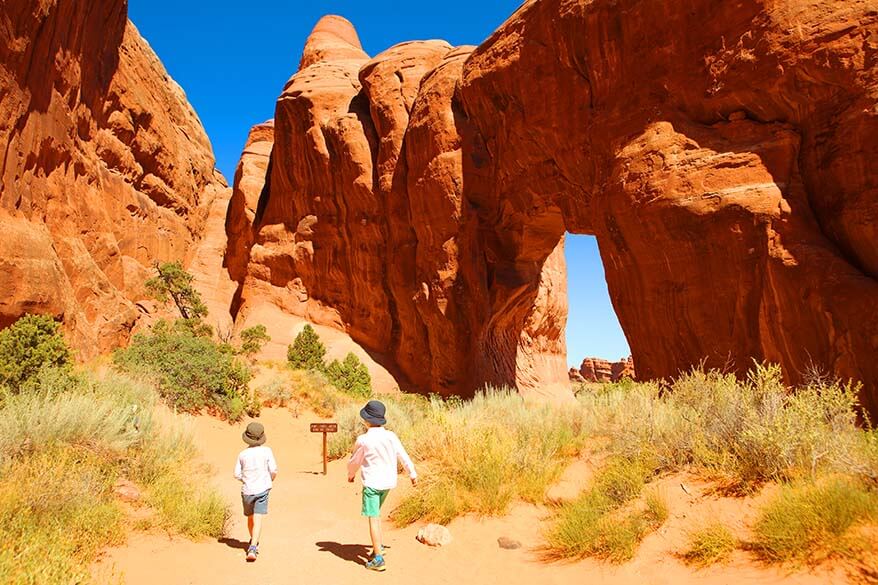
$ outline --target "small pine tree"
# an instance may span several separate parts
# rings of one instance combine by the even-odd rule
[[[203,302],[199,293],[191,284],[195,277],[184,270],[180,262],[156,264],[157,276],[146,281],[145,286],[147,290],[157,301],[164,302],[173,301],[180,313],[182,318],[186,320],[199,319],[205,317],[208,313],[207,307]]]
[[[241,343],[240,353],[248,358],[258,353],[267,342],[271,340],[264,325],[260,324],[243,330],[240,335]]]
[[[0,385],[7,386],[12,393],[17,393],[24,384],[34,377],[45,367],[67,367],[71,362],[71,353],[60,331],[60,325],[49,316],[28,314],[22,317],[11,326],[0,332]]]
[[[302,331],[298,334],[293,344],[289,346],[287,354],[289,365],[295,369],[321,371],[325,370],[325,365],[324,358],[326,351],[325,347],[319,337],[310,324],[306,324]]]
[[[348,353],[343,362],[339,363],[337,360],[333,360],[327,368],[327,376],[332,384],[341,390],[347,393],[360,398],[368,398],[372,395],[371,378],[368,369],[359,359],[354,353]]]

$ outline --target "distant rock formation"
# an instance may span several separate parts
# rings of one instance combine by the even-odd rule
[[[57,0],[5,0],[0,18],[0,272],[0,328],[9,324],[26,312],[46,313],[63,319],[69,337],[84,358],[108,351],[126,340],[139,315],[135,302],[144,297],[143,285],[156,261],[192,259],[214,202],[228,191],[224,180],[215,170],[211,146],[199,120],[185,96],[128,19],[125,0],[94,0],[87,2],[61,2]],[[220,273],[225,237],[220,223],[215,268]],[[220,201],[219,222],[225,214]]]
[[[616,382],[623,378],[629,378],[634,379],[636,377],[633,358],[629,356],[617,362],[612,362],[599,358],[585,358],[582,363],[579,369],[571,368],[569,371],[570,380],[574,382]]]
[[[865,382],[864,403],[878,412],[878,333],[878,173],[867,163],[878,156],[878,14],[866,0],[834,0],[719,3],[712,0],[659,4],[625,0],[544,0],[526,3],[478,48],[453,48],[439,41],[401,43],[370,60],[350,23],[336,16],[321,20],[307,42],[298,73],[291,78],[277,102],[273,148],[253,223],[232,229],[254,237],[244,276],[237,278],[241,313],[268,301],[284,312],[345,330],[398,375],[403,385],[425,392],[469,394],[485,383],[512,385],[528,396],[569,396],[563,335],[567,306],[562,248],[564,231],[596,235],[611,297],[642,378],[670,377],[696,364],[747,370],[755,359],[780,363],[793,383],[811,363]],[[243,264],[240,249],[229,250],[236,266]]]

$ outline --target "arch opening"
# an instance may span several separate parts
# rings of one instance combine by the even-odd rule
[[[568,312],[565,333],[567,361],[571,379],[577,381],[581,377],[587,381],[613,380],[625,375],[632,375],[634,370],[630,347],[611,300],[596,236],[569,233],[565,234],[565,257],[567,269],[567,296]]]

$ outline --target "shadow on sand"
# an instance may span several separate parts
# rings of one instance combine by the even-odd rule
[[[335,542],[328,541],[314,543],[319,547],[321,552],[329,552],[341,559],[361,565],[365,565],[368,560],[368,554],[371,549],[371,546],[359,544],[342,544]]]
[[[224,537],[217,540],[217,542],[225,545],[231,548],[243,550],[248,550],[249,542],[239,540],[232,538]]]

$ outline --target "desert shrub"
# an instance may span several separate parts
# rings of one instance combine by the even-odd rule
[[[262,405],[266,407],[278,407],[283,408],[289,406],[293,399],[293,390],[288,380],[279,377],[272,379],[266,383],[258,387],[255,391]]]
[[[831,556],[855,557],[862,551],[863,541],[854,529],[863,523],[878,520],[878,492],[871,486],[852,478],[833,476],[814,482],[785,486],[778,496],[763,509],[754,529],[755,538],[750,547],[765,559],[773,561],[804,560],[815,562]]]
[[[242,330],[240,334],[241,344],[240,353],[246,357],[251,357],[258,353],[266,343],[270,341],[270,337],[265,326],[261,324]]]
[[[593,486],[576,499],[560,505],[553,524],[547,534],[547,556],[551,558],[570,558],[591,556],[617,562],[623,562],[633,557],[642,539],[665,521],[668,515],[667,504],[658,492],[648,493],[642,502],[634,502],[639,498],[646,481],[652,474],[651,466],[643,460],[619,458],[612,461],[596,476]]]
[[[76,385],[58,393],[52,386],[58,379],[45,374],[33,392],[12,397],[0,409],[0,540],[5,543],[0,552],[0,575],[4,583],[53,585],[89,581],[88,566],[102,548],[121,543],[125,533],[124,515],[112,492],[115,481],[123,477],[139,484],[166,528],[192,536],[216,534],[225,512],[217,495],[209,490],[192,502],[188,494],[199,493],[200,480],[192,475],[193,446],[189,437],[176,429],[158,426],[154,414],[157,395],[150,386],[113,372],[102,379],[79,373]],[[171,484],[188,495],[172,498],[152,496],[166,492]]]
[[[737,547],[737,540],[726,526],[716,519],[688,533],[688,547],[681,557],[689,564],[700,566],[707,566],[727,560]]]
[[[294,369],[317,371],[323,371],[326,366],[324,360],[326,350],[318,335],[310,324],[306,324],[303,329],[296,337],[293,344],[289,346],[287,356],[289,365]]]
[[[371,378],[368,369],[354,353],[348,353],[342,363],[334,360],[326,367],[326,375],[329,381],[339,389],[357,398],[368,398],[372,395]]]
[[[63,368],[71,363],[71,353],[60,331],[60,325],[49,316],[28,314],[22,317],[9,327],[0,332],[0,386],[6,386],[8,394],[17,394],[44,368]]]
[[[162,397],[175,408],[188,412],[198,412],[205,408],[212,412],[218,413],[233,421],[239,420],[252,406],[247,386],[251,376],[249,368],[234,356],[234,350],[229,346],[195,334],[187,327],[161,321],[155,325],[150,333],[136,335],[129,347],[116,352],[113,357],[115,365],[124,371],[146,376],[156,384]]]
[[[302,409],[308,409],[321,418],[329,418],[335,415],[337,410],[343,406],[353,404],[355,400],[352,396],[340,390],[330,383],[325,374],[319,371],[293,370],[284,367],[274,376],[255,390],[255,396],[263,406],[288,408],[293,412],[294,416],[298,416]]]
[[[746,381],[715,371],[706,372],[697,369],[680,377],[663,393],[656,384],[646,383],[580,395],[579,400],[589,414],[593,433],[609,440],[608,448],[616,455],[627,456],[649,450],[656,457],[660,469],[671,471],[693,465],[738,489],[751,490],[767,481],[786,481],[801,478],[815,478],[826,473],[846,473],[874,476],[875,460],[869,453],[867,434],[857,427],[857,386],[833,382],[790,390],[782,382],[780,369],[774,366],[756,365]]]

